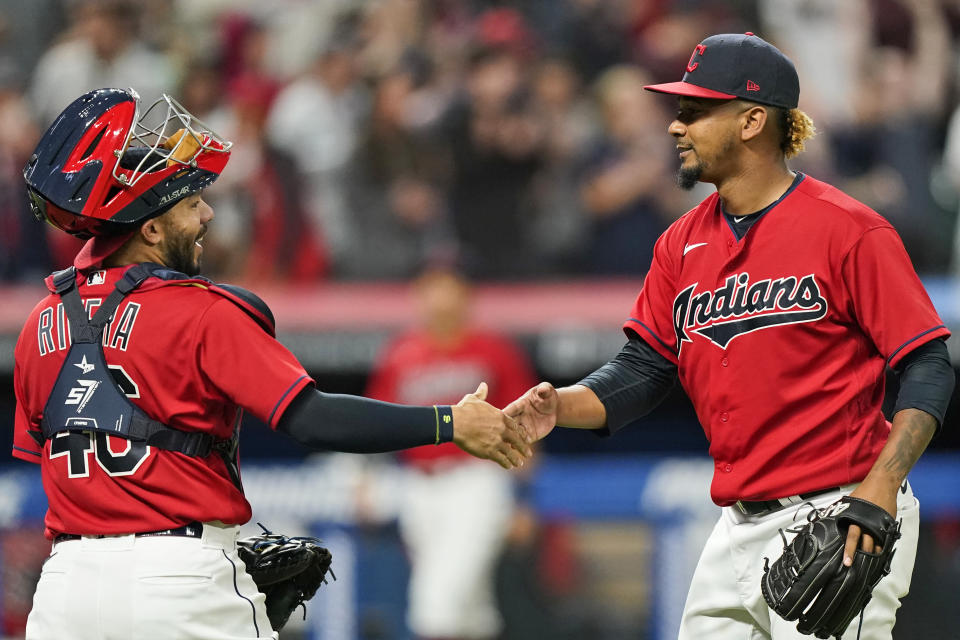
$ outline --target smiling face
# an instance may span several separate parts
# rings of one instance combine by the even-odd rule
[[[738,100],[722,100],[679,97],[677,115],[667,130],[675,139],[681,163],[677,177],[678,185],[684,189],[691,189],[698,182],[708,182],[716,184],[735,170],[737,163],[737,151],[743,125],[741,116],[755,106]]]
[[[202,252],[202,240],[214,215],[212,208],[203,199],[199,191],[181,200],[156,220],[163,233],[163,237],[158,246],[164,265],[191,276],[199,274]]]

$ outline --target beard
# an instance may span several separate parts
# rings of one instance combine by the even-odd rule
[[[196,238],[190,238],[184,235],[170,237],[163,250],[165,266],[190,276],[195,276],[200,274],[200,258],[195,256],[195,244]]]
[[[720,149],[713,161],[709,163],[698,157],[696,164],[688,168],[681,166],[678,170],[676,178],[677,184],[681,189],[690,191],[698,182],[714,182],[715,178],[716,168],[720,159],[727,158],[734,153],[737,145],[737,139],[734,133],[731,132],[723,141]],[[707,177],[703,180],[703,174],[706,169],[710,169]]]
[[[677,172],[676,181],[679,188],[688,191],[693,189],[699,181],[704,167],[703,162],[699,161],[693,167],[680,167]]]

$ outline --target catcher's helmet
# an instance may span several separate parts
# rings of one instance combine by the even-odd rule
[[[165,95],[140,115],[140,98],[133,90],[99,89],[81,96],[63,111],[44,134],[23,171],[32,210],[37,218],[81,238],[119,233],[131,229],[136,224],[161,214],[183,198],[206,187],[218,177],[229,159],[231,143],[224,140],[184,109],[177,101]]]

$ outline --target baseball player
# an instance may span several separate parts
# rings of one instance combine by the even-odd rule
[[[421,640],[479,640],[497,637],[503,627],[495,596],[494,573],[515,510],[511,473],[474,459],[449,444],[439,446],[419,447],[402,452],[406,467],[397,524],[410,560],[407,621],[412,632]],[[491,383],[490,402],[503,406],[535,382],[532,366],[523,352],[506,337],[471,325],[469,283],[449,264],[437,263],[428,266],[414,284],[421,321],[419,326],[399,335],[385,348],[371,374],[367,395],[380,400],[416,404],[443,402],[459,391],[485,379]]]
[[[715,184],[717,191],[673,224],[657,241],[648,275],[624,329],[629,341],[614,359],[575,385],[559,389],[542,382],[504,409],[541,438],[556,424],[611,433],[653,409],[679,376],[709,440],[715,468],[710,497],[723,509],[696,568],[682,617],[681,639],[804,638],[794,624],[773,613],[760,592],[765,558],[776,559],[784,544],[778,533],[847,495],[878,506],[901,521],[901,536],[892,561],[892,573],[880,581],[862,615],[860,638],[890,638],[899,600],[908,592],[918,536],[918,505],[905,478],[942,421],[955,382],[944,341],[949,334],[925,292],[895,231],[880,215],[831,186],[787,167],[786,158],[796,155],[813,132],[811,120],[798,109],[799,81],[793,65],[779,50],[751,33],[713,35],[695,46],[681,82],[647,86],[648,90],[679,96],[676,117],[668,128],[680,156],[679,185],[688,188],[700,181]],[[841,546],[844,566],[849,569],[858,550],[874,552],[873,538],[851,525]],[[900,389],[891,425],[881,413],[886,365],[900,375]],[[858,625],[850,624],[843,638],[857,638]]]
[[[237,528],[252,516],[241,486],[237,454],[237,431],[243,410],[310,447],[355,452],[377,452],[451,441],[472,454],[494,460],[508,468],[522,464],[529,450],[515,424],[485,402],[485,385],[455,406],[410,407],[320,392],[294,356],[275,340],[271,310],[251,292],[198,277],[204,235],[214,216],[201,193],[224,170],[232,147],[166,95],[141,117],[139,97],[131,90],[101,89],[77,98],[52,124],[23,171],[36,216],[65,231],[90,238],[72,267],[46,278],[50,294],[34,308],[16,345],[14,382],[17,402],[13,456],[39,464],[49,503],[44,533],[54,544],[39,581],[25,635],[30,639],[173,638],[219,639],[274,638],[261,595],[236,555]]]

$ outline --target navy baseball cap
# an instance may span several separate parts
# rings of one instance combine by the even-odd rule
[[[790,109],[797,107],[799,98],[799,79],[793,63],[778,49],[751,32],[743,34],[719,34],[708,37],[695,47],[687,65],[682,81],[644,86],[648,90],[663,93],[700,98],[729,99],[738,98],[772,106]]]

